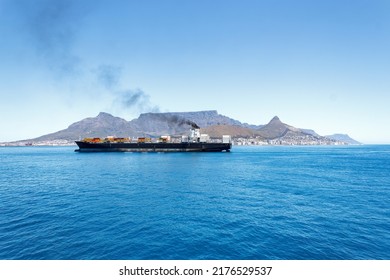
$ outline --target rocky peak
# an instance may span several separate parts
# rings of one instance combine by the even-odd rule
[[[287,132],[290,128],[289,126],[281,122],[279,118],[276,116],[274,117],[273,117],[269,123],[258,130],[258,134],[263,137],[267,139],[272,139],[280,137],[287,133]]]
[[[102,119],[103,118],[114,118],[114,116],[108,113],[102,112],[100,112],[97,116],[96,118]]]
[[[274,116],[270,121],[269,124],[282,124],[282,123],[279,118],[278,116]]]

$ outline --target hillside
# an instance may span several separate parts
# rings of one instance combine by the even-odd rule
[[[254,136],[254,132],[252,129],[244,127],[233,125],[213,125],[201,129],[201,133],[209,134],[211,136],[209,137],[219,138],[223,136],[221,135],[230,135],[234,137],[252,137]]]

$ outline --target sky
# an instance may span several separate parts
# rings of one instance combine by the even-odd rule
[[[312,129],[321,135],[344,133],[359,141],[369,144],[390,143],[390,1],[384,0],[144,0],[0,0],[0,142],[33,138],[66,128],[74,122],[106,112],[130,120],[146,112],[175,112],[211,110],[249,124],[267,124],[276,114],[284,123],[301,128]]]

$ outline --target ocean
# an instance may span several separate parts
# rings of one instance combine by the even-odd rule
[[[269,260],[390,259],[390,145],[364,145],[360,146],[317,146],[303,147],[271,146],[234,146],[231,153],[74,153],[75,147],[0,147],[0,259],[42,260],[111,260],[126,259],[235,260],[265,259]]]

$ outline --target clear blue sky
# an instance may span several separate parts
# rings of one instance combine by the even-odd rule
[[[221,114],[252,124],[266,124],[275,114],[284,122],[297,127],[314,129],[319,134],[347,133],[352,137],[365,143],[390,143],[390,1],[370,0],[252,0],[158,0],[133,1],[45,0],[0,0],[0,142],[30,138],[57,131],[83,118],[96,116],[101,110],[131,121],[142,112],[193,111],[215,109]]]

